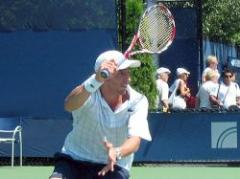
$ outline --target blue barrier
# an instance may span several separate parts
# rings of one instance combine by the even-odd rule
[[[168,161],[210,161],[240,161],[239,140],[239,135],[237,131],[239,130],[238,119],[239,113],[184,113],[162,114],[153,113],[150,114],[149,123],[153,138],[153,142],[149,143],[143,142],[140,149],[136,155],[135,161],[161,162]]]
[[[149,113],[149,125],[153,140],[152,142],[142,141],[141,146],[135,157],[135,162],[174,162],[183,161],[187,162],[200,161],[240,161],[239,139],[239,125],[238,123],[239,113],[174,113],[170,114],[158,113]],[[63,144],[66,135],[71,130],[72,120],[68,119],[44,119],[22,118],[23,132],[23,157],[53,157],[54,153],[60,150]],[[9,156],[10,154],[6,147],[0,148],[0,156]]]

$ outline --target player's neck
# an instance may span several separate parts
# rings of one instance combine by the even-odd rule
[[[113,111],[115,110],[122,104],[127,100],[129,99],[129,96],[127,92],[125,94],[121,94],[115,93],[117,94],[111,93],[113,92],[106,91],[103,89],[101,89],[101,93],[103,97]]]

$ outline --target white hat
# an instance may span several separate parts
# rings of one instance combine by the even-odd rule
[[[171,71],[167,68],[163,67],[161,67],[157,69],[157,74],[165,73],[169,73],[170,75]]]
[[[95,64],[95,71],[97,71],[102,63],[106,60],[112,60],[114,59],[118,65],[118,70],[121,70],[129,68],[139,67],[141,64],[142,63],[138,60],[132,60],[125,58],[123,54],[121,52],[114,50],[110,50],[102,53],[97,57]]]
[[[183,68],[177,68],[176,72],[177,74],[178,75],[185,74],[189,75],[190,73],[190,72]]]

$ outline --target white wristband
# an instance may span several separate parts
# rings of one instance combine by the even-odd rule
[[[87,92],[88,91],[89,93],[93,93],[104,83],[102,82],[101,82],[95,79],[96,75],[97,74],[94,74],[88,78],[83,84]]]

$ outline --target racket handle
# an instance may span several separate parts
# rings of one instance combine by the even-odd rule
[[[109,77],[110,76],[110,72],[106,69],[103,69],[100,73],[101,77],[105,79]]]

